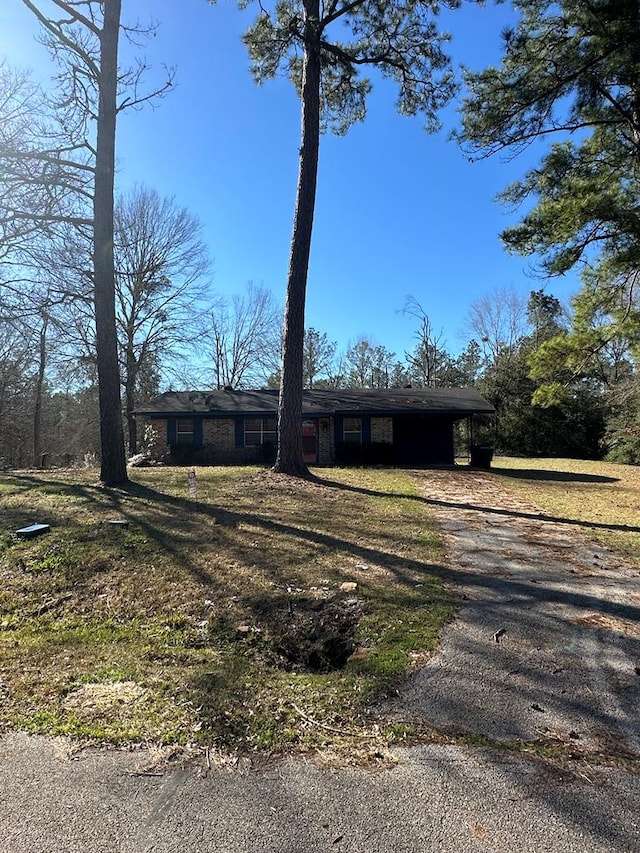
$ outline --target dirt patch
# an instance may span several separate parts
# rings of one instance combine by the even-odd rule
[[[630,620],[617,618],[610,616],[606,616],[602,614],[594,613],[580,618],[576,620],[579,624],[596,629],[603,629],[609,631],[616,631],[623,635],[631,635],[640,636],[640,625]]]
[[[86,714],[101,713],[108,709],[120,706],[132,706],[145,698],[147,691],[132,681],[117,681],[113,682],[88,683],[80,685],[68,694],[63,701],[63,705],[67,710],[80,711]]]
[[[342,668],[356,649],[356,633],[363,610],[363,603],[358,597],[337,597],[326,599],[307,597],[297,597],[289,600],[286,610],[273,614],[268,628],[273,647],[282,660],[285,667],[317,672],[328,672]]]

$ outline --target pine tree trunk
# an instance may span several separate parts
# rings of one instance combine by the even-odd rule
[[[114,256],[113,252],[117,66],[121,0],[104,0],[104,20],[100,40],[99,106],[98,113],[95,167],[94,210],[94,290],[101,443],[101,479],[106,485],[127,482],[122,419],[115,309]]]
[[[278,448],[274,471],[295,476],[309,477],[309,472],[303,457],[302,430],[303,353],[304,341],[304,321],[307,278],[315,203],[320,133],[320,89],[319,0],[304,0],[305,14],[305,46],[303,63],[302,108],[302,130],[296,203],[291,245],[283,333],[282,367],[278,414]]]

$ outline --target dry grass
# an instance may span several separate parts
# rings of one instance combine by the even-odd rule
[[[188,500],[186,469],[137,470],[129,488],[104,490],[93,485],[96,472],[20,473],[0,479],[0,725],[108,742],[199,743],[221,749],[349,749],[351,753],[378,751],[408,733],[396,727],[379,727],[371,713],[377,699],[421,656],[435,645],[441,625],[451,614],[450,600],[429,568],[442,559],[441,543],[409,475],[390,471],[323,470],[319,480],[310,483],[247,468],[198,468],[198,502]],[[309,633],[335,633],[337,624],[355,630],[346,665],[333,669],[306,648]],[[51,524],[51,532],[35,539],[17,539],[15,530],[34,521]],[[343,582],[357,583],[355,591],[339,591]],[[110,520],[128,521],[128,528],[108,524]]]
[[[505,484],[552,515],[561,519],[579,522],[583,531],[599,543],[635,560],[640,559],[640,467],[610,463],[564,459],[531,459],[496,457],[491,470],[502,478]]]

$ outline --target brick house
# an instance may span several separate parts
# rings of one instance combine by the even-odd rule
[[[445,388],[403,389],[341,390],[304,390],[303,395],[302,431],[305,460],[309,465],[357,464],[419,465],[452,464],[454,460],[454,423],[478,415],[493,415],[494,408],[473,389]],[[136,409],[140,435],[151,435],[150,450],[157,459],[170,455],[177,461],[223,464],[242,464],[271,461],[275,457],[278,392],[274,390],[220,390],[209,392],[165,392]]]
[[[472,388],[400,388],[392,389],[318,391],[304,391],[301,429],[305,460],[309,465],[360,464],[415,465],[453,464],[454,459],[454,424],[465,419],[494,413],[494,408]],[[252,391],[227,390],[223,391],[168,391],[137,408],[138,434],[147,436],[146,445],[156,458],[171,457],[176,461],[218,464],[242,464],[269,462],[275,458],[278,392],[271,390]]]

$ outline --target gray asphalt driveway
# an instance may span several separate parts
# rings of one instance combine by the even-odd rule
[[[74,755],[66,742],[11,733],[0,738],[0,842],[7,853],[209,853],[290,853],[315,853],[319,851],[413,853],[472,853],[546,851],[563,853],[636,853],[640,850],[640,776],[636,775],[638,751],[639,646],[639,572],[610,554],[590,545],[573,527],[542,518],[538,511],[496,488],[493,478],[478,471],[421,473],[422,492],[447,535],[448,561],[441,573],[459,589],[461,607],[457,618],[445,631],[441,650],[409,682],[385,712],[469,738],[478,735],[509,744],[532,741],[561,747],[568,759],[543,761],[503,748],[434,745],[398,751],[396,766],[380,771],[326,767],[309,760],[287,760],[259,770],[197,759],[182,767],[159,770],[153,752],[83,751]]]
[[[640,571],[611,552],[590,543],[576,526],[553,519],[498,486],[494,477],[482,471],[432,471],[420,476],[423,493],[447,538],[447,577],[459,594],[462,605],[454,622],[445,631],[439,653],[407,683],[399,699],[399,714],[412,712],[440,730],[481,735],[496,741],[534,741],[568,745],[577,755],[599,753],[637,759],[640,755]]]

